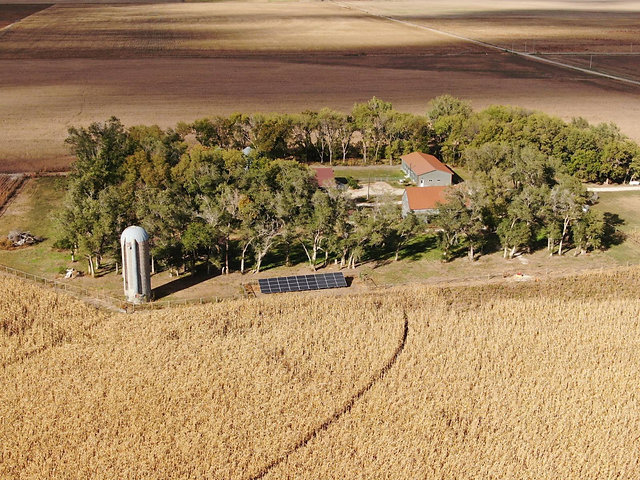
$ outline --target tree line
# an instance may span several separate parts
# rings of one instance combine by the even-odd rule
[[[373,97],[370,101],[355,104],[350,113],[344,113],[326,108],[316,111],[307,111],[297,114],[247,114],[237,113],[230,116],[219,116],[200,119],[190,124],[180,123],[176,129],[183,134],[193,134],[200,145],[227,149],[242,149],[250,147],[268,158],[294,158],[305,163],[316,162],[333,164],[355,158],[361,159],[361,163],[368,164],[392,159],[412,151],[429,151],[434,138],[427,117],[400,112],[393,109],[392,104]]]
[[[438,228],[444,259],[449,260],[466,249],[469,259],[473,261],[480,250],[497,242],[506,258],[511,258],[519,252],[530,252],[545,245],[550,255],[563,255],[569,242],[575,249],[576,255],[606,246],[611,240],[615,230],[614,219],[590,207],[597,201],[597,196],[588,192],[578,179],[569,174],[562,163],[530,146],[520,148],[497,143],[487,143],[479,147],[465,150],[463,158],[471,173],[471,178],[450,191],[444,204],[440,205],[439,212],[432,222]]]
[[[398,207],[391,202],[379,202],[374,208],[360,209],[341,191],[320,189],[305,163],[357,160],[362,164],[390,161],[407,152],[420,151],[433,153],[452,165],[465,165],[474,178],[452,192],[437,218],[430,220],[439,229],[444,257],[449,260],[464,246],[473,260],[479,251],[490,248],[497,237],[507,257],[536,248],[541,237],[546,237],[549,250],[561,254],[570,240],[583,252],[601,246],[608,228],[604,218],[589,208],[592,203],[578,180],[625,181],[640,172],[638,146],[622,135],[614,125],[591,126],[579,119],[568,123],[547,115],[512,107],[496,106],[474,113],[469,104],[447,95],[433,99],[425,116],[396,112],[391,104],[376,98],[355,105],[349,114],[326,109],[295,114],[238,114],[202,119],[165,130],[153,125],[125,128],[117,118],[69,129],[66,142],[75,157],[64,209],[59,216],[60,232],[57,246],[86,257],[92,274],[106,256],[117,254],[119,234],[127,225],[140,224],[151,234],[153,259],[174,271],[202,260],[228,274],[234,265],[244,273],[250,261],[252,270],[259,271],[268,253],[281,250],[288,264],[292,248],[302,248],[312,268],[335,258],[343,266],[354,267],[359,260],[381,248],[396,253],[425,226],[412,215],[403,218]]]
[[[640,177],[640,146],[621,133],[618,127],[612,123],[605,123],[593,126],[580,117],[567,123],[556,117],[511,106],[491,106],[479,112],[474,112],[468,103],[449,96],[435,98],[427,115],[434,135],[434,153],[447,163],[460,166],[466,164],[466,150],[480,148],[486,144],[498,144],[512,148],[522,148],[529,147],[536,150],[565,167],[567,173],[582,181],[603,183],[608,182],[619,183]]]
[[[71,128],[66,141],[76,157],[70,176],[65,206],[59,217],[60,235],[56,245],[87,258],[90,273],[94,274],[107,255],[118,259],[120,234],[125,227],[134,224],[142,225],[149,232],[154,271],[156,262],[176,272],[203,262],[208,268],[215,266],[223,273],[230,273],[234,267],[244,274],[250,262],[253,272],[259,272],[267,255],[276,250],[282,253],[285,263],[289,265],[292,248],[303,250],[312,269],[333,259],[343,267],[353,268],[373,247],[395,252],[396,259],[401,248],[422,226],[414,214],[404,218],[395,202],[381,202],[371,209],[357,209],[352,199],[339,189],[321,189],[315,178],[315,172],[302,162],[286,159],[274,159],[256,151],[246,154],[241,151],[199,144],[188,145],[181,133],[156,127],[138,126],[126,129],[118,119],[112,118],[105,123],[94,123],[86,128]]]
[[[447,94],[433,99],[425,116],[395,111],[391,103],[375,98],[363,103],[356,103],[350,113],[338,112],[327,108],[295,114],[237,114],[200,119],[190,124],[180,123],[176,130],[184,135],[193,134],[198,142],[204,146],[231,149],[250,147],[269,158],[292,158],[306,163],[313,162],[329,163],[353,161],[364,164],[390,162],[402,155],[414,151],[430,152],[452,166],[461,166],[465,164],[464,152],[469,148],[476,148],[488,143],[497,143],[519,148],[532,147],[564,165],[568,173],[583,181],[621,183],[640,176],[640,148],[612,124],[589,125],[585,119],[577,118],[568,123],[556,117],[511,106],[491,106],[479,112],[474,112],[470,104]]]

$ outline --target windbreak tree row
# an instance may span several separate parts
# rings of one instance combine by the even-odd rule
[[[341,191],[320,189],[306,163],[397,163],[398,156],[413,151],[431,152],[453,166],[465,166],[473,177],[441,207],[438,221],[444,256],[451,259],[461,247],[468,248],[470,259],[497,239],[506,256],[536,248],[541,238],[546,238],[550,252],[562,254],[568,240],[582,252],[605,244],[607,220],[588,208],[594,200],[587,197],[579,181],[629,181],[640,172],[640,149],[613,125],[591,126],[581,118],[568,123],[545,114],[497,105],[475,113],[469,104],[449,96],[434,98],[425,116],[396,112],[390,103],[375,98],[355,105],[349,114],[326,109],[295,114],[238,114],[208,118],[164,130],[155,125],[125,128],[116,117],[81,128],[71,127],[66,142],[75,156],[65,207],[59,216],[60,232],[57,246],[86,257],[92,275],[106,256],[117,257],[119,233],[128,225],[140,224],[151,234],[153,260],[172,270],[192,268],[199,262],[218,267],[222,272],[260,270],[269,254],[277,251],[285,265],[291,262],[293,253],[303,251],[312,268],[336,259],[342,266],[353,267],[364,258],[395,253],[396,260],[402,247],[426,226],[412,215],[403,218],[397,205],[389,201],[377,202],[373,208],[360,209]]]
[[[613,124],[589,125],[585,119],[577,118],[568,123],[546,114],[509,106],[492,106],[476,113],[467,102],[446,95],[434,99],[425,115],[416,115],[395,111],[391,103],[374,98],[367,102],[355,104],[351,112],[343,113],[325,108],[319,111],[306,111],[299,114],[237,114],[200,119],[190,124],[179,124],[177,130],[183,135],[193,134],[198,142],[204,146],[239,150],[249,147],[269,158],[292,158],[303,162],[372,164],[377,163],[397,163],[398,156],[415,151],[432,153],[446,163],[456,166],[464,165],[466,161],[464,153],[468,148],[478,148],[488,143],[520,148],[531,147],[565,166],[568,173],[583,181],[621,183],[640,176],[640,148]]]
[[[312,169],[296,160],[273,159],[255,152],[248,154],[235,150],[197,144],[188,146],[181,135],[172,130],[140,126],[126,129],[115,117],[104,123],[95,123],[86,128],[72,128],[67,141],[77,158],[70,176],[65,206],[60,215],[60,235],[57,246],[85,256],[92,274],[107,256],[118,258],[120,233],[127,225],[140,224],[150,235],[154,270],[156,262],[177,273],[184,269],[192,269],[202,261],[209,270],[213,265],[223,273],[230,273],[234,267],[244,274],[250,262],[253,272],[259,272],[268,254],[278,250],[285,264],[290,264],[292,249],[303,250],[312,270],[334,258],[343,267],[353,267],[374,248],[396,254],[412,233],[423,227],[413,214],[403,219],[398,205],[391,201],[382,201],[372,208],[358,210],[353,200],[336,188],[320,189]]]
[[[597,201],[597,196],[589,193],[577,179],[567,173],[567,169],[559,162],[530,146],[522,148],[489,143],[477,148],[467,148],[464,157],[471,176],[467,181],[451,189],[433,222],[438,227],[442,252],[445,260],[450,260],[462,250],[466,249],[469,259],[474,260],[479,252],[490,243],[498,242],[505,258],[511,258],[518,252],[530,253],[545,244],[549,255],[563,255],[569,244],[574,247],[576,255],[604,247],[615,240],[615,218],[591,208]]]

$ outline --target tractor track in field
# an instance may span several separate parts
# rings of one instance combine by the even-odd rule
[[[249,477],[249,480],[259,480],[263,478],[272,470],[290,457],[294,453],[308,445],[311,441],[322,433],[328,430],[331,425],[338,421],[345,415],[349,413],[358,400],[359,400],[379,382],[385,377],[388,372],[396,363],[398,358],[405,348],[409,329],[409,324],[406,310],[403,314],[404,323],[403,333],[398,345],[390,359],[385,364],[370,380],[367,384],[363,387],[354,395],[338,410],[321,424],[305,435],[301,440],[285,453],[267,465],[255,475]]]

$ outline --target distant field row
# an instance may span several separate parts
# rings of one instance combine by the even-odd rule
[[[558,0],[536,0],[524,2],[502,2],[495,0],[479,3],[468,0],[444,1],[419,0],[415,1],[352,1],[346,0],[345,4],[372,12],[386,15],[469,37],[508,48],[531,52],[628,52],[634,43],[640,50],[640,5],[631,1],[609,2],[598,2]]]
[[[38,5],[32,4],[0,4],[0,29],[16,22],[52,5],[50,4],[42,4]]]
[[[216,3],[137,5],[54,5],[43,14],[24,19],[18,27],[5,32],[0,43],[0,58],[129,58],[167,56],[211,56],[273,52],[394,52],[398,50],[425,53],[479,52],[478,47],[427,32],[413,32],[409,35],[404,27],[353,10],[342,8],[328,2],[288,3],[269,3],[221,2]]]

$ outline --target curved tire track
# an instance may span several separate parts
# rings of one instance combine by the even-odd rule
[[[381,370],[374,375],[367,384],[363,387],[354,395],[337,411],[320,425],[311,431],[289,450],[266,466],[256,474],[250,477],[249,480],[260,480],[265,476],[274,468],[286,460],[297,451],[304,447],[312,440],[326,430],[343,416],[351,411],[356,402],[362,397],[377,383],[382,380],[389,370],[394,366],[405,347],[408,335],[408,318],[405,310],[403,314],[404,321],[403,334],[401,339],[393,354]]]

